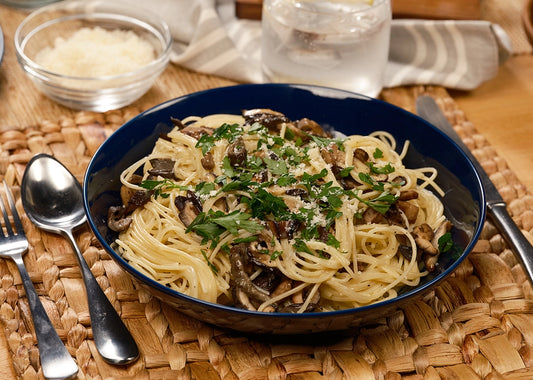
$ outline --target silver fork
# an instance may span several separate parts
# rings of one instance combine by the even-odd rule
[[[28,249],[29,245],[10,190],[5,181],[3,181],[6,197],[12,217],[15,230],[12,228],[6,206],[2,197],[0,195],[0,207],[3,215],[4,223],[3,229],[0,225],[0,257],[10,258],[14,261],[18,268],[29,304],[33,320],[39,351],[43,376],[48,379],[66,379],[75,376],[78,371],[78,367],[59,337],[48,316],[37,294],[23,261],[22,256]]]

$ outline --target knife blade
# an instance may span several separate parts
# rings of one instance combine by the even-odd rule
[[[533,286],[533,247],[521,231],[507,211],[507,205],[488,175],[480,164],[457,134],[440,108],[432,96],[422,95],[416,99],[416,109],[419,116],[442,131],[456,143],[463,151],[467,157],[471,160],[479,175],[484,188],[488,213],[496,226],[513,250],[525,270],[527,277]]]

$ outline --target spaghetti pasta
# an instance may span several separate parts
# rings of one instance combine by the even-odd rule
[[[430,189],[442,193],[435,181],[438,172],[432,168],[407,169],[402,162],[407,146],[398,154],[393,135],[379,131],[367,136],[334,137],[308,118],[292,121],[279,112],[262,109],[245,111],[242,116],[221,114],[175,120],[175,128],[157,141],[151,154],[133,164],[121,174],[123,205],[109,209],[109,227],[120,232],[115,243],[118,251],[135,268],[147,276],[179,292],[210,302],[217,302],[265,312],[303,312],[336,310],[366,305],[397,296],[398,289],[404,286],[416,286],[422,277],[433,269],[439,254],[448,248],[450,223],[446,220],[442,203]]]

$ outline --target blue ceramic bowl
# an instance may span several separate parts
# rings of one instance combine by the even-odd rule
[[[328,88],[302,85],[272,84],[259,84],[218,88],[188,95],[166,102],[141,114],[125,124],[107,139],[93,157],[88,167],[84,181],[84,204],[91,228],[102,245],[117,263],[156,296],[189,316],[222,327],[250,333],[287,334],[304,334],[352,329],[395,311],[407,302],[424,295],[455,270],[471,250],[479,236],[485,216],[485,202],[483,189],[479,177],[472,164],[454,142],[434,127],[417,116],[387,103],[352,93]],[[269,108],[282,112],[292,120],[307,117],[326,127],[348,134],[368,134],[376,130],[384,130],[392,133],[401,147],[406,139],[412,143],[405,161],[407,167],[435,166],[439,171],[438,183],[446,193],[442,200],[448,217],[454,225],[453,236],[456,243],[465,248],[461,257],[453,259],[446,255],[440,255],[439,269],[422,279],[419,286],[406,289],[396,298],[371,305],[342,311],[300,314],[254,312],[207,302],[178,293],[148,278],[130,266],[111,246],[116,235],[105,226],[109,206],[121,204],[119,196],[119,174],[133,162],[150,153],[157,138],[172,128],[171,117],[182,118],[191,115],[206,115],[216,113],[240,114],[242,109]]]

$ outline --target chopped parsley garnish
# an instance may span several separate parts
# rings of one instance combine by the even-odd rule
[[[238,194],[239,202],[246,205],[246,211],[235,211],[227,213],[220,210],[204,212],[200,212],[187,228],[186,232],[193,232],[202,237],[202,243],[213,247],[217,245],[222,234],[228,232],[236,237],[242,229],[255,236],[247,238],[235,238],[232,244],[248,243],[257,239],[259,232],[268,226],[268,222],[292,221],[300,224],[293,244],[298,251],[313,253],[308,247],[306,242],[313,239],[318,239],[335,248],[340,247],[340,243],[333,235],[326,232],[335,225],[335,220],[342,216],[340,209],[347,199],[356,198],[363,204],[385,215],[397,198],[386,189],[387,182],[381,182],[374,179],[373,175],[390,174],[396,170],[391,163],[381,166],[368,161],[369,173],[357,173],[358,182],[367,183],[377,195],[370,199],[361,197],[358,191],[346,190],[327,178],[330,172],[326,167],[318,173],[307,173],[303,164],[310,161],[310,149],[337,149],[343,152],[345,139],[321,137],[304,133],[308,139],[304,141],[287,127],[284,137],[270,134],[268,128],[258,123],[247,126],[226,123],[213,130],[212,135],[204,134],[198,140],[196,146],[205,155],[221,140],[230,145],[246,134],[255,136],[257,143],[253,148],[250,144],[243,147],[247,157],[238,164],[232,163],[227,155],[222,160],[221,174],[212,182],[201,182],[194,186],[179,186],[171,180],[153,181],[144,181],[142,187],[154,191],[155,196],[165,196],[165,189],[178,188],[184,191],[194,190],[202,202],[213,195],[230,194]],[[279,196],[270,192],[270,186],[276,186],[282,189],[290,189],[298,193],[299,202],[298,207],[292,209],[286,204],[283,196]],[[337,179],[348,178],[353,172],[354,166],[343,167],[335,174]],[[374,160],[383,158],[383,152],[377,147],[373,153]],[[279,257],[283,252],[269,252],[272,259]],[[229,247],[225,244],[222,250],[229,253]],[[356,212],[359,218],[362,210]]]
[[[193,231],[203,238],[202,244],[205,244],[211,240],[213,247],[218,242],[221,234],[227,231],[234,235],[237,235],[239,229],[243,229],[253,234],[260,231],[264,228],[258,221],[250,219],[251,215],[246,213],[242,213],[237,210],[227,214],[221,211],[216,211],[210,210],[207,213],[203,212],[199,213],[198,215],[188,227],[186,231],[187,232]]]

